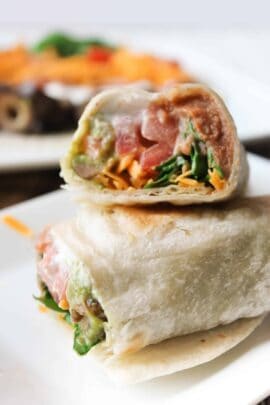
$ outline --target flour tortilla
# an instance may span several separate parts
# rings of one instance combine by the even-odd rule
[[[116,379],[125,382],[138,382],[185,369],[209,361],[230,349],[251,333],[270,309],[270,196],[250,198],[243,198],[224,204],[209,206],[174,208],[166,205],[153,208],[85,206],[81,208],[76,219],[52,227],[50,233],[56,247],[58,261],[62,261],[70,272],[79,269],[83,281],[89,278],[93,295],[100,303],[108,320],[104,323],[106,339],[92,350],[93,354]]]
[[[254,198],[245,198],[214,206],[174,208],[170,206],[150,208],[122,207],[83,207],[78,214],[77,225],[84,237],[84,250],[82,259],[88,263],[96,295],[104,310],[108,319],[108,326],[106,332],[106,340],[113,353],[119,355],[138,351],[148,345],[158,343],[170,338],[213,328],[221,324],[228,324],[238,319],[258,316],[270,311],[270,196]]]
[[[80,120],[79,125],[68,150],[61,162],[61,175],[68,184],[68,188],[73,191],[76,199],[103,205],[112,205],[116,204],[131,205],[150,204],[162,202],[169,202],[175,205],[185,205],[205,203],[226,200],[243,192],[248,178],[248,165],[245,152],[239,141],[233,120],[222,100],[217,94],[202,84],[183,84],[162,93],[152,93],[136,89],[124,88],[104,91],[92,99],[86,108]],[[233,143],[233,156],[231,170],[226,186],[223,190],[215,191],[209,194],[205,188],[199,187],[182,187],[174,185],[150,189],[142,189],[114,190],[98,188],[94,182],[79,177],[72,168],[72,159],[76,153],[77,148],[89,127],[89,120],[99,113],[110,115],[119,112],[129,115],[145,107],[161,94],[169,98],[177,96],[179,98],[204,96],[209,98],[212,106],[219,114],[222,124],[223,131],[228,141]]]
[[[228,324],[242,318],[250,318],[266,314],[270,309],[270,196],[240,199],[226,204],[210,207],[183,207],[178,209],[171,207],[148,208],[122,207],[105,208],[88,205],[81,209],[75,222],[65,223],[52,228],[51,233],[60,252],[59,256],[69,264],[71,270],[76,268],[76,262],[82,262],[83,274],[89,275],[94,296],[102,306],[108,320],[105,324],[106,345],[113,354],[120,356],[139,351],[147,346],[162,342],[168,339]]]
[[[238,344],[252,333],[260,324],[264,318],[264,316],[254,318],[238,320],[230,324],[217,327],[213,329],[170,339],[157,344],[148,346],[138,352],[124,356],[114,356],[104,344],[97,345],[92,351],[91,354],[101,365],[110,378],[117,383],[124,384],[133,384],[143,382],[155,378],[167,375],[197,366],[210,361],[223,354]]]

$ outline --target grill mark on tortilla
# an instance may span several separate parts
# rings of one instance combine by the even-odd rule
[[[115,206],[112,208],[104,208],[105,214],[110,215],[129,217],[133,224],[135,226],[139,229],[146,229],[146,227],[151,227],[156,225],[160,226],[161,223],[167,226],[171,223],[172,226],[175,226],[174,221],[182,217],[183,218],[187,217],[196,219],[201,217],[205,213],[200,206],[186,206],[176,207],[166,203],[161,203],[154,206],[145,207],[127,206]],[[270,210],[270,196],[260,196],[262,197],[242,198],[225,203],[223,202],[213,204],[210,209],[208,207],[206,214],[208,215],[210,210],[214,212],[212,214],[226,217],[229,211],[235,207],[235,206],[240,209],[246,207],[247,207],[250,216],[254,215],[257,216],[260,210],[265,211],[265,209]],[[189,236],[189,229],[183,229],[187,236]],[[251,198],[254,202],[254,206],[249,205]]]

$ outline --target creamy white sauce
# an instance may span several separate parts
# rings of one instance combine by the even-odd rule
[[[71,85],[63,84],[59,82],[48,82],[43,88],[44,93],[49,97],[54,99],[63,101],[64,100],[71,102],[74,105],[81,105],[88,102],[95,93],[95,89],[94,87],[78,85]]]
[[[117,84],[110,84],[102,86],[71,85],[70,85],[55,81],[51,81],[53,82],[46,83],[43,88],[44,94],[51,98],[62,101],[65,100],[70,102],[74,105],[81,105],[86,103],[98,92],[110,89],[121,87],[121,83]],[[132,89],[136,88],[146,90],[151,90],[152,87],[150,81],[139,81],[125,85],[125,87]]]

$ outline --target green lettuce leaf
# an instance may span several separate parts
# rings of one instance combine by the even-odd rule
[[[33,52],[42,52],[49,48],[54,48],[60,56],[65,57],[83,53],[88,49],[92,47],[102,47],[112,49],[115,47],[100,38],[96,38],[78,39],[76,38],[61,32],[56,32],[46,36],[33,47]]]
[[[59,307],[57,303],[54,300],[47,287],[45,287],[44,290],[43,295],[39,297],[33,296],[35,300],[39,301],[40,302],[45,306],[48,308],[57,312],[64,313],[68,313],[68,310],[65,310]]]

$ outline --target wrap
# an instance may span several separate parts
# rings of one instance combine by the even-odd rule
[[[169,202],[179,206],[225,200],[243,191],[248,175],[248,167],[244,151],[239,142],[233,120],[220,97],[210,89],[200,84],[185,84],[175,86],[158,93],[152,93],[138,89],[123,88],[105,91],[93,98],[85,109],[66,155],[61,162],[62,176],[83,200],[105,205],[122,204],[126,205],[147,204],[162,202]]]
[[[124,384],[133,384],[145,381],[191,368],[210,361],[223,354],[234,347],[251,334],[262,322],[264,317],[260,316],[255,318],[249,318],[241,319],[229,324],[216,327],[216,328],[169,339],[160,343],[148,346],[138,352],[120,356],[115,355],[102,343],[94,347],[91,353],[98,362],[113,381]]]
[[[258,324],[259,320],[242,320],[238,323],[232,323],[239,319],[256,317],[266,314],[270,309],[270,196],[257,198],[242,199],[212,207],[183,207],[177,210],[171,207],[141,209],[133,207],[83,207],[76,220],[53,227],[45,231],[37,246],[40,257],[38,264],[38,273],[43,285],[52,296],[56,304],[70,315],[75,328],[74,347],[81,355],[97,345],[93,351],[114,369],[130,368],[135,380],[139,379],[138,370],[145,369],[145,378],[165,374],[207,361],[227,350],[248,335]],[[168,362],[163,361],[168,349]],[[220,333],[227,337],[222,342]],[[193,336],[184,338],[183,334]]]

